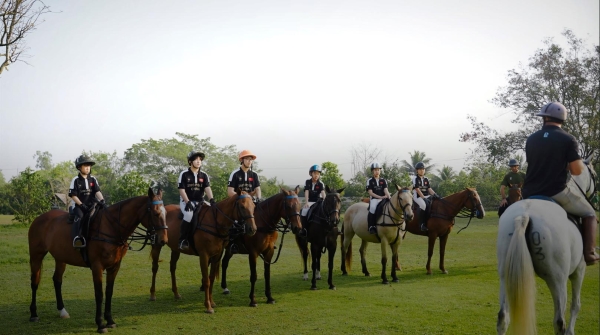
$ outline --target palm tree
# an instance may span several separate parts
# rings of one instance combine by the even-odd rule
[[[434,168],[435,164],[428,165],[431,160],[430,158],[426,158],[426,153],[416,150],[412,153],[409,152],[410,162],[406,161],[407,160],[402,160],[403,165],[402,166],[403,171],[411,174],[415,174],[415,170],[414,166],[419,162],[424,162],[426,171]]]

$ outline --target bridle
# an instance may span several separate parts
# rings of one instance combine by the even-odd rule
[[[430,217],[436,217],[453,223],[454,218],[469,218],[467,225],[459,230],[457,234],[464,229],[468,227],[473,217],[479,217],[480,213],[484,213],[483,208],[481,201],[477,201],[477,196],[475,195],[475,191],[467,188],[468,193],[466,201],[459,205],[456,205],[442,198],[436,199],[442,204],[451,206],[455,210],[457,211],[457,214],[453,216],[446,215],[438,213],[432,213]],[[465,203],[470,200],[471,202],[471,210],[465,206]]]
[[[339,224],[340,220],[339,217],[340,211],[338,208],[337,204],[341,204],[340,193],[332,192],[328,193],[323,201],[319,203],[318,211],[314,212],[313,215],[314,218],[318,219],[319,222],[325,222],[329,231]],[[330,204],[333,200],[334,204]],[[333,209],[329,208],[331,205]],[[310,221],[315,221],[314,219]],[[332,216],[334,217],[332,220]]]
[[[211,207],[215,219],[215,223],[214,228],[216,232],[209,230],[202,225],[202,221],[199,217],[198,221],[200,224],[197,229],[201,230],[215,236],[222,238],[237,236],[246,233],[246,228],[245,221],[254,217],[253,215],[245,216],[240,205],[240,200],[247,198],[251,198],[251,196],[247,194],[239,194],[234,205],[234,209],[237,213],[239,220],[237,220],[227,215],[219,208],[217,204]],[[228,234],[220,234],[218,229],[222,230],[226,228],[220,228],[218,224],[218,220],[216,220],[217,212],[222,214],[226,219],[232,222],[232,226],[228,228]],[[204,215],[209,212],[207,210]]]

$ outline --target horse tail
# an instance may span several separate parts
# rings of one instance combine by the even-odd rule
[[[511,238],[504,263],[504,280],[506,288],[506,295],[511,324],[512,333],[519,334],[536,334],[535,298],[536,291],[535,274],[531,256],[528,249],[525,234],[526,229],[530,221],[528,216],[525,214],[514,219],[514,231]]]
[[[340,238],[340,246],[342,253],[342,260],[345,264],[345,267],[348,273],[349,272],[351,271],[352,257],[352,241],[349,242],[348,248],[346,251],[345,255],[343,254],[344,236],[344,227],[342,224],[342,228]]]

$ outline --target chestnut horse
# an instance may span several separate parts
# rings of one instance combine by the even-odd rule
[[[251,288],[249,297],[250,299],[249,307],[256,307],[257,303],[255,297],[255,285],[257,278],[256,266],[258,255],[263,259],[265,286],[265,294],[267,298],[267,303],[272,304],[275,302],[271,294],[270,277],[270,268],[275,249],[275,243],[278,237],[278,229],[283,229],[282,241],[291,224],[292,233],[297,234],[302,227],[300,220],[300,203],[298,199],[299,185],[293,190],[287,190],[281,189],[281,192],[257,204],[255,211],[255,220],[257,228],[257,233],[252,236],[245,235],[235,237],[233,242],[237,245],[240,254],[248,254],[248,258],[250,267],[250,276]],[[221,286],[225,295],[230,293],[227,287],[226,275],[229,261],[233,255],[231,252],[231,248],[227,248],[224,256],[222,260],[222,269]],[[281,218],[285,218],[285,226],[280,227]],[[281,253],[281,244],[279,251]]]
[[[190,239],[190,248],[185,251],[181,251],[178,246],[178,241],[180,234],[181,218],[179,218],[180,206],[175,204],[166,206],[167,222],[170,226],[169,233],[169,240],[167,244],[171,250],[170,266],[172,290],[176,299],[180,299],[176,281],[176,274],[177,262],[181,254],[195,255],[199,257],[202,280],[202,285],[205,295],[204,304],[206,313],[213,314],[215,305],[212,294],[213,284],[219,272],[222,253],[229,240],[230,230],[234,224],[244,224],[240,227],[246,234],[253,235],[257,230],[254,218],[254,212],[255,206],[250,195],[246,192],[238,190],[236,194],[221,201],[212,206],[205,205],[199,206],[194,216],[198,218],[198,222],[193,233],[193,238]],[[152,283],[150,291],[151,295],[150,300],[156,300],[155,285],[160,253],[162,245],[153,245],[151,250],[152,264]]]
[[[382,256],[381,260],[382,268],[381,277],[383,284],[390,284],[386,275],[387,257],[387,247],[390,246],[392,253],[392,265],[391,274],[393,282],[398,282],[398,278],[396,274],[396,265],[398,258],[398,249],[403,237],[405,233],[405,221],[410,221],[414,217],[412,207],[413,201],[412,188],[402,188],[396,185],[397,192],[392,195],[389,201],[383,204],[382,214],[377,223],[377,235],[368,233],[367,217],[368,213],[368,204],[364,202],[355,203],[348,208],[345,213],[343,222],[341,240],[341,253],[342,259],[341,270],[343,275],[347,275],[347,269],[351,270],[352,254],[352,239],[356,233],[362,240],[360,248],[362,271],[366,276],[370,276],[366,264],[366,250],[369,242],[381,244],[381,248]]]
[[[419,214],[415,216],[411,221],[407,222],[406,230],[413,234],[428,237],[428,259],[426,267],[428,276],[432,274],[430,264],[436,239],[439,238],[440,242],[440,255],[439,268],[444,274],[448,273],[444,265],[444,259],[446,243],[454,224],[455,217],[461,212],[466,214],[459,216],[471,219],[474,217],[481,219],[485,216],[485,212],[478,194],[475,188],[466,188],[461,191],[440,199],[433,199],[431,205],[430,216],[427,222],[428,231],[421,231],[420,226]]]
[[[162,244],[167,242],[167,230],[165,210],[162,199],[162,194],[160,190],[155,194],[150,187],[147,196],[134,197],[115,204],[105,209],[100,209],[90,222],[88,244],[85,249],[77,249],[72,246],[71,226],[68,221],[69,214],[61,210],[52,210],[39,216],[32,222],[28,234],[31,274],[32,301],[30,307],[31,316],[30,321],[39,321],[36,303],[36,292],[40,282],[43,259],[48,252],[52,255],[55,261],[55,270],[53,278],[58,310],[61,318],[70,318],[64,306],[61,289],[62,285],[62,279],[67,264],[75,266],[91,268],[95,294],[96,307],[95,320],[98,327],[98,333],[106,333],[107,328],[116,328],[111,311],[111,302],[115,280],[123,258],[128,250],[128,245],[126,241],[140,223],[147,229],[157,233],[157,243]],[[103,299],[103,273],[106,269],[106,300],[104,314],[106,325],[103,324],[101,311]],[[82,253],[87,252],[88,263],[84,259]]]
[[[312,253],[312,268],[313,274],[311,284],[311,290],[317,290],[316,280],[321,279],[320,270],[320,264],[321,254],[328,250],[328,279],[329,289],[334,290],[336,289],[332,282],[333,268],[333,262],[337,245],[338,228],[337,226],[340,220],[341,197],[340,193],[345,189],[343,188],[338,190],[330,188],[326,185],[326,196],[324,200],[319,201],[312,205],[309,211],[309,215],[307,227],[307,237],[302,237],[296,234],[296,240],[297,244],[300,249],[303,260],[304,268],[303,280],[308,280],[307,261],[308,255]],[[311,244],[310,253],[308,249],[308,243]]]
[[[522,193],[521,189],[522,187],[522,183],[518,184],[513,184],[509,185],[511,186],[508,190],[508,198],[507,200],[509,205],[514,203],[522,199]]]

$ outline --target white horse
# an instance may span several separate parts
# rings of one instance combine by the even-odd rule
[[[382,205],[384,206],[382,214],[377,221],[377,234],[369,234],[367,221],[368,211],[368,204],[364,202],[356,203],[350,206],[346,211],[344,215],[342,233],[342,263],[341,268],[343,275],[347,275],[346,269],[350,270],[352,259],[352,252],[351,248],[352,240],[355,234],[359,236],[362,240],[360,249],[362,269],[365,276],[370,276],[366,266],[366,249],[369,242],[381,244],[382,259],[381,257],[382,269],[381,277],[384,284],[389,283],[386,274],[387,255],[386,250],[387,246],[390,246],[392,251],[392,267],[391,274],[393,282],[398,282],[395,265],[398,259],[398,249],[406,232],[405,229],[405,221],[410,221],[413,217],[412,204],[413,200],[411,192],[412,188],[402,188],[395,184],[397,191],[390,198],[389,203]]]
[[[509,330],[515,334],[536,334],[535,301],[536,288],[534,273],[543,279],[550,289],[554,304],[554,318],[553,322],[555,334],[574,334],[575,323],[581,306],[580,299],[580,292],[585,273],[586,266],[583,255],[583,246],[581,234],[576,226],[568,220],[566,212],[557,204],[549,201],[529,199],[516,202],[509,207],[500,218],[497,243],[498,272],[500,279],[500,307],[497,323],[497,334],[504,334]],[[569,187],[582,190],[588,197],[594,192],[593,169],[572,178]],[[565,314],[567,301],[567,279],[571,280],[572,292],[572,299],[569,324],[566,328]]]

